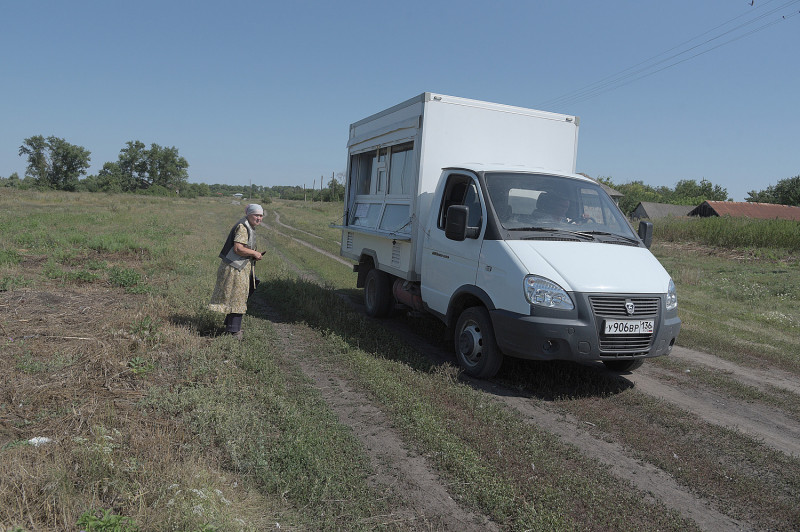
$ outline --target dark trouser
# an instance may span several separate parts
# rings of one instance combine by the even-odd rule
[[[241,330],[242,314],[231,313],[226,316],[224,323],[226,332],[232,334],[239,332]]]

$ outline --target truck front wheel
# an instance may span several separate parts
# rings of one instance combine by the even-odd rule
[[[488,311],[483,307],[468,307],[459,317],[455,331],[454,340],[456,353],[459,364],[467,374],[477,378],[492,378],[499,370],[504,356],[497,346],[493,329]]]
[[[373,267],[367,274],[364,286],[364,297],[367,314],[372,317],[385,317],[389,315],[393,307],[394,302],[391,290],[392,285],[390,275]]]

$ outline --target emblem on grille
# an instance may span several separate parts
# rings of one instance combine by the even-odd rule
[[[635,312],[635,307],[634,303],[630,301],[626,301],[625,305],[625,309],[628,315],[633,315]]]

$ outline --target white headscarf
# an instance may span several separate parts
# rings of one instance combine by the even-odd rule
[[[258,214],[263,215],[264,211],[261,205],[257,204],[249,204],[246,208],[246,216],[248,216],[252,214]]]

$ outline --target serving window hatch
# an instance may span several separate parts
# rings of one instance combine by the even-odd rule
[[[351,155],[349,182],[356,194],[350,198],[349,225],[392,232],[410,233],[410,209],[414,182],[415,154],[413,141],[399,144],[379,147]]]

